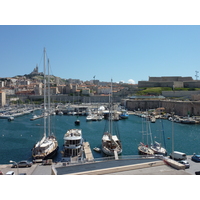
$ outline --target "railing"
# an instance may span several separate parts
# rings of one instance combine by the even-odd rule
[[[118,157],[119,159],[119,160],[134,159],[140,159],[155,158],[162,158],[162,156],[158,156],[154,155],[150,156],[146,155],[123,155]],[[115,160],[115,157],[113,156],[107,156],[109,157],[94,158],[95,163],[96,162],[105,161],[111,160]]]

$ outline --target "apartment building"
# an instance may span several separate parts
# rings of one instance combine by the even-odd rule
[[[6,103],[6,93],[4,91],[0,91],[0,106],[4,106]]]

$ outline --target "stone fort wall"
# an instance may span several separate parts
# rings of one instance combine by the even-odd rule
[[[163,87],[180,88],[200,88],[200,81],[198,80],[193,80],[193,78],[191,77],[178,77],[180,76],[175,77],[171,76],[173,77],[149,77],[149,81],[138,81],[138,87]]]
[[[180,101],[176,101],[158,100],[126,100],[126,105],[127,109],[132,111],[137,110],[145,111],[148,109],[153,109],[161,107],[163,107],[165,108],[165,112],[168,113],[175,112],[175,114],[182,116],[186,116],[189,114],[195,116],[200,116],[200,102],[198,101],[190,101],[186,102]]]
[[[167,76],[165,77],[149,77],[149,81],[171,81],[169,82],[179,81],[183,82],[184,81],[193,81],[193,78],[192,77],[188,77],[174,76],[168,76],[170,77]]]

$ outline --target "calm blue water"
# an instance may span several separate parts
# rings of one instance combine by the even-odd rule
[[[11,159],[17,162],[24,159],[31,159],[31,150],[35,143],[40,140],[43,134],[43,119],[33,121],[29,121],[33,114],[29,114],[17,118],[13,121],[9,122],[5,119],[0,119],[0,125],[1,129],[0,136],[0,164],[8,164]],[[53,131],[57,137],[60,149],[56,158],[58,162],[61,158],[60,152],[62,149],[64,135],[68,129],[77,128],[82,129],[84,139],[90,143],[91,148],[101,145],[101,139],[105,126],[106,120],[94,122],[86,122],[85,116],[80,116],[81,126],[75,126],[74,123],[76,116],[70,116],[65,115],[61,116],[52,116]],[[138,155],[137,146],[142,139],[142,135],[141,131],[142,127],[142,118],[132,115],[130,115],[128,119],[117,121],[120,133],[123,149],[122,155]],[[200,125],[191,125],[174,123],[174,150],[184,152],[189,155],[196,153],[200,154]],[[171,149],[172,143],[171,139],[172,133],[172,123],[167,120],[163,120],[163,124],[165,136],[166,146],[168,153],[171,153]],[[162,128],[160,120],[157,120],[156,123],[151,123],[151,130],[154,138],[159,141],[160,135],[162,132]],[[100,153],[93,152],[94,158],[102,157]]]

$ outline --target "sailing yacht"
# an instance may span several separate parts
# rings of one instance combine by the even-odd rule
[[[151,144],[151,148],[154,152],[154,154],[164,155],[165,156],[167,155],[167,151],[166,148],[163,148],[166,146],[165,141],[164,131],[163,128],[163,124],[160,118],[160,123],[162,126],[162,134],[159,135],[161,136],[160,141],[161,142],[162,139],[161,138],[163,138],[164,147],[160,144],[162,143],[160,143],[156,141],[155,140],[152,146]]]
[[[58,143],[55,136],[51,133],[50,126],[50,92],[49,65],[49,59],[48,62],[48,109],[47,111],[46,104],[46,51],[44,48],[44,134],[42,139],[35,144],[32,150],[32,157],[35,159],[44,159],[53,158],[57,152],[58,148]],[[46,121],[48,117],[48,127]],[[47,134],[47,130],[46,129],[48,128],[48,137]]]
[[[146,119],[148,118],[142,118],[143,122],[142,120],[142,139],[144,142],[145,138],[144,136],[146,135],[146,144],[145,144],[142,142],[141,141],[138,147],[138,150],[139,154],[146,155],[154,155],[154,151],[150,148],[149,141],[149,137],[150,135],[151,145],[152,143],[152,137],[150,128],[150,124],[148,120]],[[144,129],[144,125],[146,125],[145,127],[145,131]]]
[[[167,152],[165,148],[161,146],[161,144],[156,141],[155,141],[153,145],[150,147],[154,152],[154,154],[165,155],[167,154]]]
[[[109,121],[108,131],[104,131],[104,133],[102,137],[102,149],[103,153],[104,153],[109,156],[114,156],[116,152],[118,156],[120,154],[122,153],[122,145],[120,139],[118,138],[119,134],[113,135],[113,127],[114,123],[117,125],[116,122],[113,123],[112,116],[112,97],[112,79],[111,81],[111,92],[109,96],[109,116],[108,123]],[[117,128],[116,131],[118,130]]]

